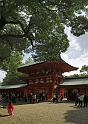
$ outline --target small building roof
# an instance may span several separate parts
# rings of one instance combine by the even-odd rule
[[[66,79],[62,84],[59,85],[62,86],[64,87],[65,86],[77,86],[84,85],[88,85],[88,78],[74,78],[70,79]]]
[[[15,89],[27,86],[27,84],[20,84],[16,85],[10,85],[2,86],[4,85],[0,86],[0,89]]]
[[[24,73],[28,74],[29,73],[31,72],[29,71],[35,71],[33,72],[38,71],[43,69],[47,69],[45,70],[53,68],[52,69],[54,70],[61,71],[61,73],[72,71],[79,69],[77,68],[72,66],[65,62],[65,61],[61,59],[57,61],[48,61],[37,63],[35,64],[22,66],[18,68],[18,71]]]

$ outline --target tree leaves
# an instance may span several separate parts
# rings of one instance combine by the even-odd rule
[[[57,30],[57,29],[63,32],[64,35],[64,31],[62,31],[62,28],[64,28],[64,25],[71,26],[72,28],[72,33],[77,36],[78,36],[85,33],[86,30],[87,32],[87,20],[86,18],[84,19],[78,17],[74,14],[79,10],[83,10],[86,8],[84,7],[88,5],[88,0],[47,0],[12,0],[3,0],[3,5],[0,9],[1,10],[0,15],[1,13],[0,24],[0,43],[1,43],[5,46],[7,45],[9,49],[8,55],[6,53],[6,56],[2,59],[4,59],[11,55],[10,52],[15,50],[19,51],[27,49],[30,45],[34,46],[32,42],[36,42],[36,44],[40,44],[40,42],[49,41],[50,43],[50,39],[55,39],[55,40],[59,39],[60,40],[61,38],[63,43],[65,43],[66,48],[68,47],[67,38],[61,34],[63,38],[58,34],[56,37],[54,33],[52,34],[52,31]],[[59,52],[59,53],[63,52],[67,49],[64,49]],[[53,36],[55,38],[51,38],[51,33]],[[65,42],[63,42],[64,39]]]
[[[22,74],[18,72],[17,71],[17,67],[21,66],[22,65],[22,61],[23,57],[22,54],[21,54],[18,52],[12,52],[11,55],[11,57],[9,57],[5,60],[4,60],[2,64],[1,62],[2,68],[3,70],[7,72],[6,76],[3,81],[3,84],[6,85],[10,85],[14,84],[23,83],[22,78]]]
[[[38,40],[38,44],[36,41],[35,49],[35,53],[33,54],[32,55],[35,61],[40,61],[53,60],[57,60],[61,58],[60,55],[61,53],[66,51],[69,45],[69,42],[66,35],[64,34],[64,30],[63,25],[59,25],[59,29],[58,26],[55,31],[55,28],[52,28],[52,32],[50,32],[50,34],[48,38],[48,39],[42,41],[41,39],[40,44]]]
[[[77,16],[79,17],[74,18],[71,22],[70,26],[72,27],[71,30],[71,31],[74,35],[79,36],[83,34],[87,31],[88,31],[88,19],[86,17],[82,16]]]
[[[88,66],[86,65],[82,66],[82,68],[80,69],[80,73],[81,72],[88,75]]]

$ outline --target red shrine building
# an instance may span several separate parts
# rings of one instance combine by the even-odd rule
[[[73,71],[79,69],[77,68],[72,66],[67,63],[61,59],[62,60],[54,61],[47,61],[43,62],[30,65],[26,65],[18,68],[18,71],[23,73],[26,74],[26,78],[25,76],[24,79],[23,79],[27,85],[28,86],[24,88],[24,92],[26,95],[32,92],[37,93],[35,94],[43,92],[47,93],[48,100],[49,98],[50,100],[53,96],[54,91],[55,92],[59,95],[61,92],[64,98],[64,88],[60,88],[59,86],[62,82],[63,84],[63,78],[64,78],[62,74],[65,72],[68,72]]]
[[[59,85],[61,86],[60,87],[64,88],[64,96],[69,100],[75,100],[76,95],[75,97],[75,95],[78,93],[79,94],[85,94],[85,92],[88,96],[88,76],[84,77],[77,77],[73,78],[75,77],[71,78],[73,77],[65,78],[65,79],[63,83]]]

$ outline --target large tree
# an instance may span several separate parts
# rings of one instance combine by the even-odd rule
[[[14,84],[25,83],[22,81],[22,77],[23,75],[21,73],[17,72],[17,68],[22,65],[23,65],[22,61],[23,57],[23,55],[18,52],[12,52],[10,57],[9,57],[5,60],[4,60],[2,65],[2,69],[7,72],[6,76],[3,81],[2,84],[5,85],[9,85],[12,84],[10,85]]]
[[[65,26],[63,25],[71,26],[72,32],[74,35],[78,36],[86,32],[88,28],[88,21],[86,17],[82,16],[83,17],[77,16],[77,13],[79,13],[79,9],[81,13],[81,11],[87,11],[86,5],[87,7],[88,3],[88,0],[0,0],[0,47],[0,60],[2,61],[7,57],[11,55],[11,51],[19,51],[26,50],[30,45],[34,46],[36,44],[41,44],[41,42],[45,42],[43,43],[45,44],[51,41],[55,38],[56,38],[54,41],[55,43],[58,39],[58,43],[55,44],[61,45],[61,39],[63,42],[63,47],[60,48],[60,52],[64,52],[67,48],[68,46],[68,42],[67,38],[64,33],[63,27]],[[57,29],[58,28],[59,31],[56,31],[56,33],[53,33],[53,31]],[[55,36],[60,31],[60,36]],[[66,43],[65,49],[63,49],[63,48]],[[59,42],[60,40],[60,44]]]
[[[88,65],[85,65],[81,67],[80,72],[86,75],[88,75]]]

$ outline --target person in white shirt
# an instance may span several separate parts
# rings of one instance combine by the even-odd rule
[[[84,99],[84,95],[82,93],[79,97],[79,107],[83,107],[82,106]]]

